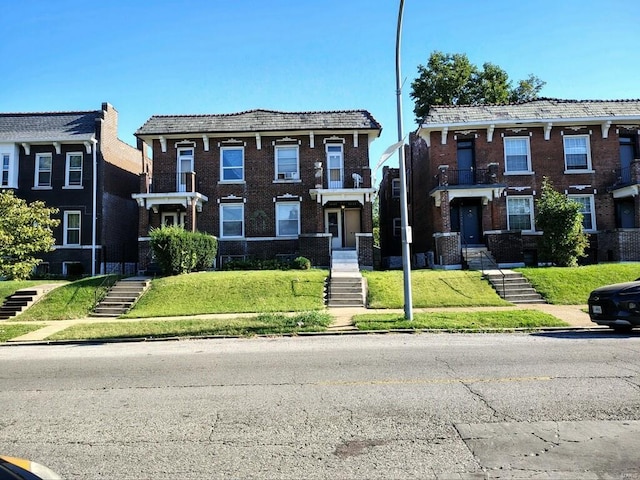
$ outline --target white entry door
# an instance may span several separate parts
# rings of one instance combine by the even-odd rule
[[[325,233],[332,233],[331,246],[332,249],[337,249],[342,248],[343,243],[342,220],[342,214],[341,209],[327,209],[325,212]]]

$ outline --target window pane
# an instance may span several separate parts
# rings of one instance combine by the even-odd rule
[[[591,201],[590,197],[586,196],[581,197],[577,197],[571,196],[571,200],[575,201],[581,205],[580,211],[583,215],[583,219],[582,223],[584,230],[589,230],[593,229],[593,225],[591,207]]]
[[[299,225],[298,219],[299,217],[299,204],[281,204],[277,206],[278,230],[278,235],[283,236],[294,236],[299,234],[298,224]]]
[[[80,224],[80,215],[78,214],[69,214],[67,217],[67,224],[68,228],[79,228]]]
[[[297,173],[297,165],[298,149],[294,147],[280,147],[276,149],[277,163],[277,173]]]
[[[526,198],[518,199],[520,198],[507,198],[507,203],[509,222],[509,228],[512,230],[531,230],[531,218],[530,199]]]
[[[51,170],[52,157],[48,156],[40,156],[38,162],[38,168],[41,170]]]
[[[588,169],[588,162],[587,137],[565,137],[564,142],[566,165],[567,169]]]
[[[80,155],[70,155],[69,160],[69,165],[71,169],[77,169],[81,168],[82,164],[82,156]]]
[[[506,171],[529,171],[528,158],[528,140],[524,138],[504,138],[505,146],[505,150],[506,160],[505,158]]]
[[[243,208],[240,206],[224,206],[222,209],[222,236],[243,236]]]
[[[223,167],[235,167],[242,166],[242,150],[237,150],[223,150]]]

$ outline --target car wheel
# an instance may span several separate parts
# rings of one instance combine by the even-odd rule
[[[617,333],[628,333],[632,330],[632,326],[628,325],[611,325],[610,327]]]

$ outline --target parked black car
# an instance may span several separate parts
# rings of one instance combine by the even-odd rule
[[[635,281],[604,286],[596,289],[592,291],[588,300],[590,320],[600,325],[608,326],[618,331],[628,331],[635,327],[640,326],[640,278]]]

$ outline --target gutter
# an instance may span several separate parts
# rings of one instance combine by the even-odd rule
[[[97,168],[97,148],[98,142],[93,136],[90,141],[92,142],[93,179],[92,192],[92,229],[91,252],[91,275],[96,276],[96,257],[97,223],[97,175],[98,177]]]

